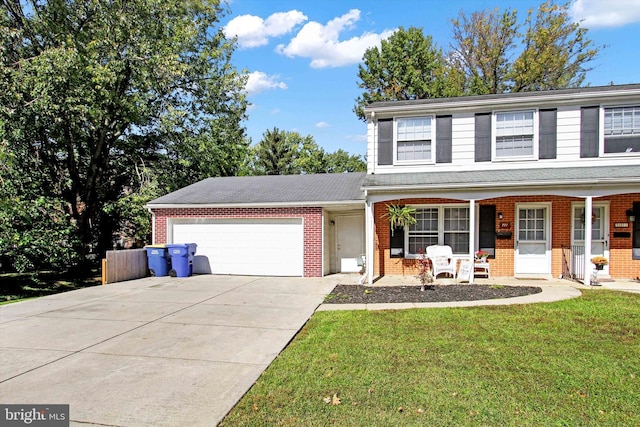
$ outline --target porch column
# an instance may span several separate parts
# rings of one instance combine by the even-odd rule
[[[474,281],[474,275],[475,267],[474,269],[475,259],[475,231],[476,227],[475,212],[475,199],[470,199],[469,202],[469,254],[471,262],[471,269],[470,273],[469,284],[472,284]]]
[[[367,200],[365,208],[365,233],[366,249],[365,247],[366,265],[366,280],[369,285],[373,285],[374,257],[374,225],[373,202]]]
[[[585,199],[585,204],[584,221],[585,225],[584,248],[584,285],[589,286],[591,283],[591,274],[592,270],[591,265],[591,253],[592,231],[592,217],[593,213],[592,209],[592,196],[587,196]]]

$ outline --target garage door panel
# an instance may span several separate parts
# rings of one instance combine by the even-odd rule
[[[303,231],[302,218],[288,219],[195,220],[187,223],[178,222],[173,224],[173,241],[179,243],[198,243],[197,255],[208,257],[211,273],[220,274],[295,276],[303,276]],[[201,272],[202,267],[194,265],[194,273],[208,273],[209,269]]]

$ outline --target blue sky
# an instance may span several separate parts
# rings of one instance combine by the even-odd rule
[[[359,94],[357,71],[365,50],[380,43],[399,27],[421,27],[445,52],[449,48],[452,30],[451,20],[463,10],[467,13],[477,10],[513,8],[518,10],[519,19],[525,19],[527,9],[538,7],[543,1],[525,0],[393,0],[229,0],[231,12],[221,22],[228,37],[238,36],[238,46],[232,59],[237,69],[246,69],[250,76],[246,91],[251,105],[245,125],[253,143],[258,143],[267,129],[277,128],[310,136],[329,153],[341,148],[352,154],[364,155],[366,151],[366,126],[352,111]],[[581,25],[589,29],[588,35],[596,45],[607,45],[592,64],[593,70],[588,73],[585,82],[593,86],[615,84],[640,83],[640,0],[574,0],[571,10],[573,20],[582,20]]]

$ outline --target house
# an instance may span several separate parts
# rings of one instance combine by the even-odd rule
[[[578,277],[589,283],[593,256],[602,255],[610,262],[598,276],[627,278],[640,276],[640,84],[534,92],[375,103],[367,107],[367,174],[304,175],[298,176],[211,178],[151,202],[149,207],[154,216],[154,237],[156,242],[191,241],[198,243],[214,273],[245,274],[272,274],[318,276],[341,271],[358,271],[359,254],[366,254],[368,282],[379,276],[397,274],[414,275],[418,249],[435,244],[452,246],[455,258],[469,260],[478,249],[488,252],[492,276],[551,277]],[[406,230],[392,230],[385,216],[389,203],[415,207],[417,223]],[[281,267],[257,267],[257,262],[274,263],[277,258]]]

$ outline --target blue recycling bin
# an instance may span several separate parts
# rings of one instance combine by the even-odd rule
[[[159,277],[168,275],[171,261],[167,249],[165,245],[150,245],[145,247],[147,253],[149,273],[153,276],[157,276]]]
[[[168,274],[173,277],[190,277],[193,273],[193,261],[197,246],[195,243],[187,243],[185,244],[168,244],[166,245],[171,261],[171,269]]]

